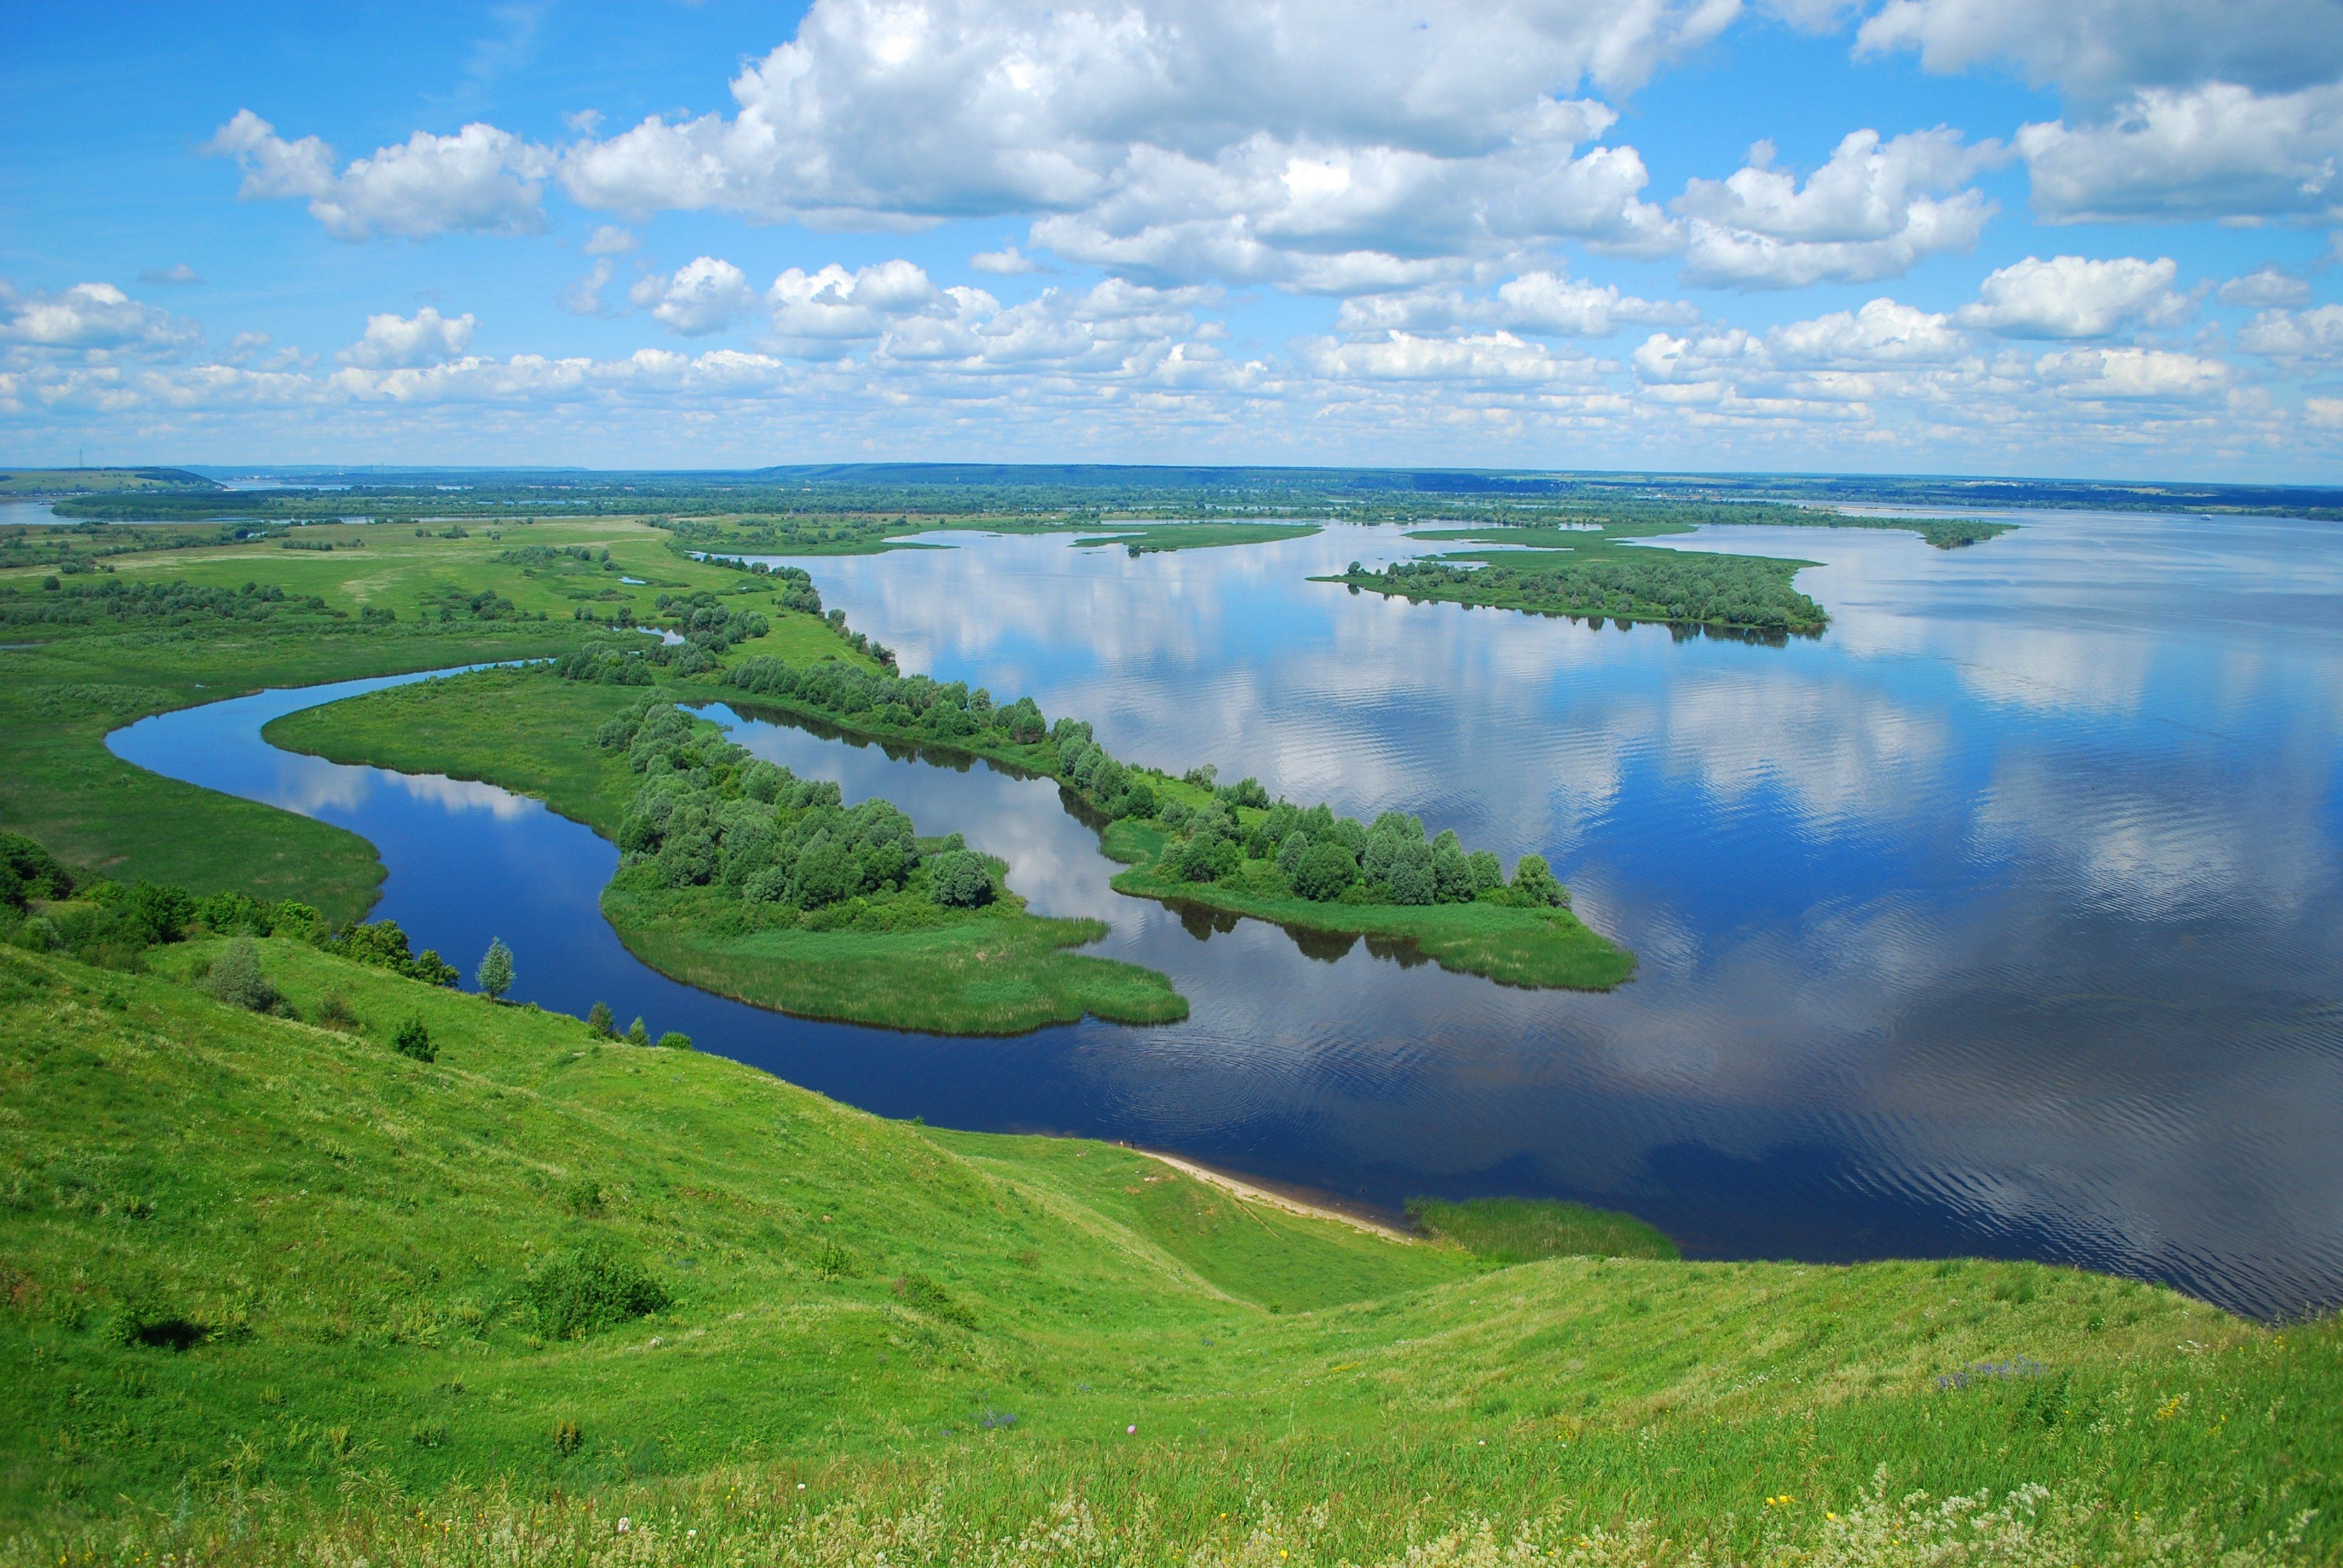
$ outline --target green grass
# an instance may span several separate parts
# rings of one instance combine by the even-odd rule
[[[1172,1022],[1187,1016],[1188,1003],[1158,971],[1068,950],[1105,936],[1102,922],[1033,917],[1014,898],[938,929],[889,932],[741,930],[738,898],[719,890],[643,889],[622,875],[602,894],[601,908],[629,950],[659,971],[705,990],[801,1016],[973,1036],[1014,1034],[1091,1015],[1126,1023]],[[597,728],[640,699],[641,689],[560,680],[543,668],[481,672],[389,689],[282,717],[263,732],[272,743],[341,761],[484,780],[543,799],[554,809],[611,839],[640,779],[616,756],[591,743]]]
[[[1490,1261],[1515,1263],[1556,1257],[1641,1258],[1674,1261],[1681,1255],[1673,1241],[1656,1228],[1626,1215],[1575,1203],[1550,1201],[1485,1197],[1453,1202],[1419,1197],[1407,1203],[1408,1217],[1426,1232]]]
[[[357,917],[374,902],[384,871],[371,845],[337,828],[152,774],[112,757],[104,735],[147,715],[273,687],[294,687],[484,661],[546,656],[578,646],[594,629],[572,619],[558,574],[532,572],[493,558],[519,542],[607,547],[630,571],[683,589],[734,590],[745,581],[740,573],[674,558],[658,532],[632,522],[603,519],[503,528],[501,542],[483,532],[464,539],[416,537],[412,528],[318,527],[300,530],[304,537],[367,539],[364,550],[289,551],[266,541],[111,556],[105,568],[123,580],[174,580],[233,589],[251,581],[318,598],[350,618],[289,611],[274,621],[0,628],[0,641],[33,645],[0,650],[0,826],[31,834],[63,858],[118,878],[176,882],[199,893],[232,888],[312,903],[337,922]],[[769,597],[739,600],[766,610],[773,629],[734,652],[859,658],[818,618],[772,608]],[[445,593],[501,592],[531,619],[423,621],[418,612]],[[37,594],[41,568],[0,569],[0,584]],[[649,586],[624,590],[643,618],[657,615]],[[397,622],[361,624],[353,613],[369,607],[396,610]],[[131,530],[112,527],[71,532],[110,538]],[[78,587],[103,580],[92,573],[66,579]]]
[[[1625,981],[1634,972],[1635,956],[1584,925],[1567,910],[1535,910],[1485,902],[1415,906],[1312,901],[1286,892],[1263,890],[1237,879],[1199,883],[1157,874],[1152,862],[1164,839],[1160,829],[1117,821],[1104,834],[1106,853],[1133,864],[1111,880],[1117,892],[1271,921],[1295,931],[1341,939],[1364,938],[1373,948],[1428,958],[1445,969],[1523,987],[1608,990]]]
[[[576,1020],[432,989],[278,940],[259,943],[265,969],[304,1018],[337,994],[360,1023],[349,1033],[228,1010],[176,981],[218,951],[209,940],[156,952],[153,976],[107,972],[0,948],[0,1364],[22,1419],[0,1424],[0,1563],[478,1563],[717,1562],[1196,1563],[1490,1563],[1518,1537],[1524,1563],[1605,1532],[1603,1563],[1909,1563],[1934,1504],[1903,1498],[2049,1486],[2026,1553],[1974,1545],[1966,1563],[2332,1561],[2343,1416],[2343,1337],[2331,1321],[2271,1333],[2154,1288],[2036,1265],[1965,1261],[1827,1267],[1564,1258],[1491,1271],[1459,1251],[1259,1209],[1108,1145],[940,1132],[867,1116],[719,1058],[597,1042]],[[545,1337],[525,1287],[548,1259],[591,1242],[641,1263],[673,1300],[657,1313],[574,1340]],[[125,1319],[194,1324],[186,1350],[122,1343]],[[404,1018],[424,1019],[439,1055],[427,1066],[384,1043]],[[2299,1550],[2263,1543],[2316,1508]]]

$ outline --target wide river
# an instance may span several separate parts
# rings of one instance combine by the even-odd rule
[[[111,742],[134,762],[349,827],[375,842],[390,871],[378,911],[468,968],[495,934],[517,951],[520,998],[580,1014],[592,1000],[879,1113],[964,1127],[1081,1133],[1130,1141],[1387,1209],[1412,1194],[1547,1193],[1631,1211],[1667,1229],[1693,1256],[1839,1259],[1964,1252],[2046,1258],[2157,1280],[2262,1317],[2343,1303],[2343,528],[2288,520],[2054,513],[1980,548],[1941,553],[1900,532],[1731,528],[1658,546],[1792,555],[1820,562],[1799,580],[1833,615],[1825,636],[1779,648],[1357,596],[1308,576],[1421,552],[1396,529],[1341,527],[1288,544],[1133,558],[1052,537],[942,536],[948,548],[807,561],[829,602],[918,669],[1089,719],[1116,755],[1179,770],[1200,761],[1359,816],[1401,808],[1504,856],[1543,851],[1573,887],[1581,914],[1641,955],[1637,979],[1609,996],[1523,991],[1243,923],[1218,930],[1109,890],[1110,866],[1049,784],[900,759],[718,709],[745,746],[1002,855],[1037,910],[1110,920],[1103,952],[1169,971],[1195,1007],[1187,1023],[1144,1030],[1086,1022],[1008,1040],[958,1040],[799,1021],[689,990],[632,961],[595,908],[616,851],[584,829],[498,789],[290,757],[257,739],[267,718],[385,681],[246,698],[141,722]]]

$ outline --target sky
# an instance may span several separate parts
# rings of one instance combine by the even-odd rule
[[[1931,473],[2343,483],[2343,0],[822,0],[802,6],[654,0],[343,6],[260,2],[234,7],[15,5],[0,14],[0,463],[447,464],[708,467],[861,460],[1115,461]]]

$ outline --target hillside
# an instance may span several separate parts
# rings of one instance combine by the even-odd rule
[[[716,1057],[601,1041],[571,1018],[490,1004],[279,940],[258,943],[264,970],[304,1022],[235,1010],[181,982],[222,953],[213,938],[152,950],[142,976],[0,947],[0,1255],[6,1268],[0,1366],[24,1419],[0,1429],[0,1562],[1258,1562],[1504,1561],[2249,1562],[2331,1559],[2343,1343],[2332,1322],[2274,1334],[2163,1291],[2037,1265],[1960,1261],[1826,1267],[1560,1259],[1499,1269],[1448,1246],[1402,1243],[1251,1204],[1111,1145],[946,1132],[875,1119]],[[388,1049],[407,1019],[424,1023],[436,1061]],[[1958,1535],[1970,1555],[1920,1555],[1931,1533]]]

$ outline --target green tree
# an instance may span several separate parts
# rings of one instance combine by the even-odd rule
[[[962,849],[936,857],[930,874],[931,896],[935,903],[947,908],[976,908],[990,902],[994,895],[990,873],[980,856]]]
[[[626,1037],[629,1043],[638,1046],[648,1046],[650,1040],[645,1021],[639,1015],[630,1024]]]
[[[280,1000],[277,991],[260,970],[256,948],[249,938],[240,938],[228,943],[201,984],[203,989],[216,999],[229,1005],[261,1012],[274,1011]]]
[[[1330,901],[1342,896],[1358,879],[1358,865],[1349,850],[1335,842],[1322,842],[1312,845],[1301,856],[1292,878],[1295,892],[1313,901]]]
[[[512,953],[498,937],[493,940],[477,970],[475,979],[478,990],[491,1000],[498,1000],[513,983],[515,977]]]
[[[586,1020],[588,1029],[598,1037],[607,1039],[614,1036],[615,1029],[613,1014],[608,1004],[600,1000],[593,1003]]]
[[[1512,890],[1517,902],[1533,907],[1568,907],[1568,893],[1552,872],[1544,858],[1535,854],[1525,854],[1517,863]]]

